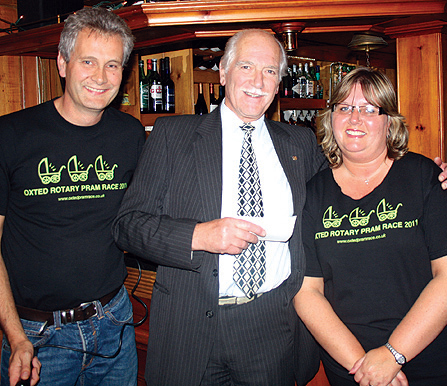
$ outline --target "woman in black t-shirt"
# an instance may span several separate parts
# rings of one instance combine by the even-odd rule
[[[330,102],[330,107],[322,116],[319,132],[323,149],[332,167],[316,175],[308,184],[307,200],[303,216],[303,234],[307,263],[306,275],[301,289],[294,299],[296,311],[322,347],[322,359],[329,380],[332,386],[367,385],[417,386],[447,385],[446,357],[444,351],[447,346],[447,240],[445,236],[447,199],[437,179],[439,168],[431,161],[420,155],[408,152],[408,132],[403,118],[398,112],[395,92],[391,83],[382,73],[366,68],[358,68],[347,75],[337,87]]]

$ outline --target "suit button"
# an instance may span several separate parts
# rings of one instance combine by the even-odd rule
[[[218,270],[216,269],[214,269],[212,273],[214,277],[217,277],[218,275]]]
[[[212,318],[214,315],[213,311],[210,310],[206,312],[206,315],[208,318]]]

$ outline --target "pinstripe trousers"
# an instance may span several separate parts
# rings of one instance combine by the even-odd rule
[[[219,306],[217,334],[206,371],[200,386],[234,386],[238,385],[267,386],[283,386],[294,385],[293,366],[293,332],[290,327],[291,313],[295,312],[291,304],[284,304],[283,285],[248,303],[239,305],[227,305]]]

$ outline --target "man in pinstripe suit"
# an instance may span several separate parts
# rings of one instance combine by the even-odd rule
[[[220,83],[226,87],[226,98],[219,108],[205,116],[179,116],[158,119],[145,147],[131,185],[127,192],[113,229],[119,247],[159,264],[151,304],[150,330],[146,371],[146,384],[171,386],[226,385],[281,386],[304,385],[317,371],[319,362],[315,344],[296,316],[291,300],[302,283],[305,266],[301,237],[301,213],[305,198],[305,184],[324,164],[313,133],[304,128],[295,127],[265,119],[264,114],[274,98],[287,65],[287,59],[282,45],[270,34],[261,30],[243,30],[230,39],[220,65]],[[253,145],[258,165],[266,223],[262,226],[236,217],[238,167],[244,133],[239,127],[245,123],[254,125]],[[234,282],[232,268],[235,256],[265,235],[265,280],[254,296],[247,297]],[[290,234],[274,240],[268,237],[274,221],[282,225],[294,216],[298,219],[290,227]]]

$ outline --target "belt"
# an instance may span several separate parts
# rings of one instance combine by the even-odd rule
[[[61,323],[64,324],[87,320],[97,314],[96,305],[92,302],[83,303],[75,308],[57,311],[55,312],[60,312],[61,318]],[[54,325],[54,314],[50,311],[43,311],[29,308],[17,305],[16,307],[20,318],[32,321],[41,322],[45,322],[45,328]],[[117,295],[121,288],[121,286],[98,300],[104,307],[113,297]]]
[[[258,294],[256,294],[250,298],[246,297],[226,296],[220,297],[218,303],[220,305],[239,305],[248,303],[262,296],[262,293]]]

